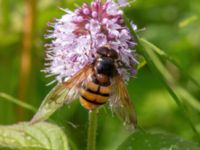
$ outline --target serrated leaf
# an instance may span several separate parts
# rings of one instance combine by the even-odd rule
[[[196,144],[182,139],[173,135],[157,133],[153,134],[139,131],[137,131],[130,136],[121,144],[117,150],[198,150],[200,149],[199,145]]]
[[[7,126],[0,126],[0,147],[6,147],[14,149],[23,149],[36,150],[34,149],[41,150],[68,150],[69,148],[67,138],[61,128],[53,124],[44,122],[43,122],[32,125],[29,125],[29,123],[20,123],[15,125]]]

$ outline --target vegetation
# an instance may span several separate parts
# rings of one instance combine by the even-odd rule
[[[140,55],[139,57],[140,63],[137,76],[129,81],[128,86],[129,93],[134,103],[137,114],[139,125],[138,129],[135,134],[130,135],[129,131],[127,131],[117,117],[113,116],[109,109],[105,108],[100,109],[97,118],[96,149],[100,150],[103,149],[113,150],[117,149],[128,149],[141,150],[149,148],[153,150],[164,149],[178,149],[183,150],[188,148],[192,150],[199,149],[200,137],[200,71],[199,67],[200,63],[200,45],[199,41],[200,37],[200,0],[195,0],[191,1],[185,0],[180,1],[176,0],[161,1],[159,0],[137,0],[124,10],[127,26],[132,19],[139,29],[137,33],[131,32],[138,42],[137,51]],[[34,0],[25,1],[19,0],[12,1],[6,0],[0,0],[0,84],[0,147],[7,147],[15,149],[39,149],[66,149],[70,146],[73,149],[85,149],[87,143],[88,111],[81,107],[78,101],[70,105],[65,105],[54,114],[49,120],[52,124],[43,122],[31,128],[27,123],[22,123],[12,126],[9,125],[30,120],[46,95],[56,84],[52,84],[46,87],[46,84],[52,81],[54,77],[44,78],[45,74],[40,71],[44,69],[44,56],[45,49],[44,44],[50,41],[43,39],[49,28],[46,23],[51,22],[56,18],[60,18],[64,12],[58,8],[68,8],[73,10],[76,6],[82,4],[82,0],[61,0],[57,1],[51,0],[44,0],[40,1]]]

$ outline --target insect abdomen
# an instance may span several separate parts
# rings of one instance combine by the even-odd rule
[[[92,81],[87,81],[87,83],[80,88],[80,101],[84,108],[85,106],[85,108],[90,110],[94,109],[99,106],[106,103],[109,97],[111,90],[111,85],[106,86],[102,86],[97,84]]]

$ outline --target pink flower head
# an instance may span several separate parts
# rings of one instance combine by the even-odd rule
[[[118,1],[121,3],[117,3],[111,0],[107,0],[105,3],[100,0],[96,0],[89,5],[85,3],[80,7],[79,7],[73,12],[69,10],[64,11],[68,14],[63,15],[61,19],[57,19],[53,27],[53,32],[46,37],[49,38],[53,38],[52,43],[48,44],[47,57],[48,62],[45,71],[50,74],[55,75],[57,80],[60,82],[66,80],[72,76],[85,66],[85,65],[94,61],[97,49],[102,46],[108,45],[115,50],[118,54],[121,60],[126,66],[126,68],[118,68],[118,72],[120,73],[124,80],[128,80],[136,71],[134,66],[137,62],[134,57],[133,49],[136,43],[133,40],[127,27],[125,26],[123,18],[123,13],[120,9],[121,4],[126,2]]]

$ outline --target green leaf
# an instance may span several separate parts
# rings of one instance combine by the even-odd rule
[[[56,125],[44,122],[43,122],[33,125],[29,125],[29,123],[20,123],[15,125],[7,126],[0,126],[0,147],[6,147],[14,149],[18,149],[39,150],[67,150],[69,149],[68,142],[66,136],[60,127],[56,126]]]
[[[119,147],[117,150],[198,150],[200,149],[199,145],[196,144],[182,139],[173,135],[157,133],[153,134],[139,131],[137,131],[126,139]]]

